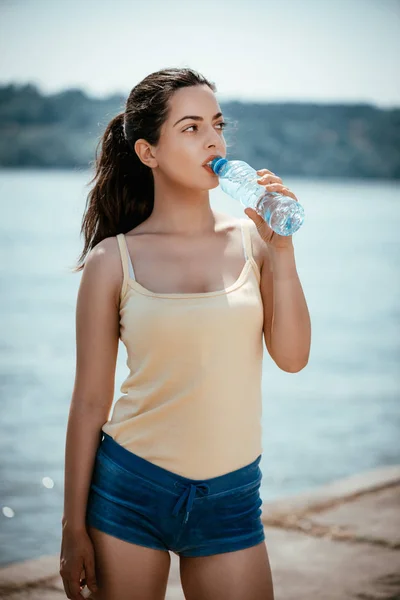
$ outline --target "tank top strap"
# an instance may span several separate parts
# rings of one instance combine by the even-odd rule
[[[242,236],[245,255],[246,260],[253,258],[253,253],[251,237],[250,228],[250,218],[242,219],[241,220],[242,232]]]
[[[123,283],[121,291],[121,295],[123,295],[126,289],[128,280],[131,276],[134,280],[134,275],[133,268],[130,257],[128,249],[125,235],[122,233],[120,233],[116,236],[119,248],[122,265],[123,273]]]

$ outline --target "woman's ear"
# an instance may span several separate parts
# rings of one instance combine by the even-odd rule
[[[158,165],[157,161],[152,151],[152,148],[145,139],[140,139],[135,142],[134,149],[139,158],[143,164],[151,168],[156,168]]]

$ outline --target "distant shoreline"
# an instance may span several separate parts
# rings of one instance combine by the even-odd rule
[[[350,178],[400,180],[400,108],[380,108],[370,104],[326,104],[311,102],[263,102],[220,101],[227,125],[225,133],[230,156],[239,156],[257,169],[266,166],[274,172],[287,176],[318,178]],[[88,169],[94,160],[96,147],[111,119],[124,110],[126,96],[114,95],[102,98],[89,97],[82,90],[72,89],[50,95],[43,95],[33,84],[21,85],[0,85],[0,168]]]
[[[318,175],[314,175],[291,173],[284,173],[280,170],[279,175],[289,178],[292,177],[297,179],[326,181],[329,182],[348,180],[353,182],[358,181],[363,182],[367,181],[395,183],[396,181],[400,181],[400,177],[395,178],[391,177],[384,177],[377,175],[372,175],[368,177],[355,176],[350,174],[344,175],[326,175],[322,174]],[[81,173],[89,176],[94,173],[93,167],[77,166],[68,167],[58,166],[26,166],[22,165],[8,166],[0,165],[0,173],[15,172],[19,171],[47,173],[56,172]]]

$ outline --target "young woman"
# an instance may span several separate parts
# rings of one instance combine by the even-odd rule
[[[86,239],[79,269],[83,269],[77,302],[77,367],[66,438],[64,507],[60,570],[67,598],[78,599],[85,583],[96,600],[163,600],[170,568],[170,550],[179,556],[181,581],[186,600],[272,600],[273,587],[261,515],[261,371],[264,339],[269,353],[280,369],[296,373],[307,365],[310,348],[310,318],[296,268],[292,238],[275,235],[258,213],[248,208],[241,220],[211,209],[208,190],[218,187],[218,178],[204,166],[213,156],[226,156],[223,116],[215,95],[216,87],[193,69],[171,69],[153,72],[131,90],[124,112],[112,119],[105,131],[82,227]],[[129,371],[110,420],[119,337],[126,346]],[[273,172],[263,168],[258,183],[297,199]]]

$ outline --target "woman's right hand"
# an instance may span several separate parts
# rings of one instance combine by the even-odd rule
[[[81,590],[87,585],[93,594],[97,589],[95,567],[94,550],[92,542],[86,530],[78,531],[80,532],[72,531],[67,526],[63,529],[60,559],[60,568],[59,572],[62,578],[65,592],[67,597],[71,600],[82,600]]]

